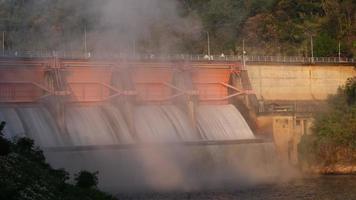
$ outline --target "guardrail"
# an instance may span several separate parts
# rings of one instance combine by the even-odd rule
[[[248,55],[250,56],[246,56],[246,61],[249,62],[257,62],[270,63],[268,62],[275,63],[324,63],[356,63],[356,60],[352,58],[342,57],[311,57],[291,56],[259,56],[251,55],[253,56]]]
[[[54,52],[36,51],[7,51],[1,54],[0,52],[0,57],[14,57],[37,58],[46,58],[53,57],[71,59],[111,59],[134,60],[177,60],[200,61],[205,61],[209,60],[218,61],[237,61],[242,62],[244,58],[247,63],[297,63],[302,64],[323,63],[338,64],[336,63],[351,64],[356,64],[356,59],[352,58],[342,57],[313,57],[291,56],[270,56],[248,55],[243,56],[239,55],[209,55],[211,56],[200,54],[176,54],[172,55],[164,54],[128,54],[124,53],[98,52],[87,52],[89,53],[77,52],[53,51]]]

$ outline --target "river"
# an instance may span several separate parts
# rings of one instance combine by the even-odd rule
[[[301,178],[286,182],[277,184],[271,184],[242,188],[233,188],[233,187],[222,189],[194,192],[183,192],[161,193],[121,194],[117,195],[119,199],[146,200],[182,200],[186,199],[197,200],[238,200],[242,199],[257,200],[290,200],[294,199],[321,200],[356,200],[356,176],[350,175],[346,176],[329,176],[312,177],[306,178]]]

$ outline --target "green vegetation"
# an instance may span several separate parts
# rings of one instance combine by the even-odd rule
[[[355,9],[356,5],[353,0],[303,0],[299,1],[283,0],[214,0],[204,1],[186,0],[187,4],[193,10],[197,10],[203,22],[204,27],[212,33],[215,49],[223,51],[231,50],[235,53],[241,53],[242,38],[246,41],[247,51],[252,54],[283,55],[310,55],[310,40],[312,36],[315,41],[315,52],[317,56],[337,56],[339,40],[342,45],[342,55],[347,56],[356,55],[356,49],[351,45],[355,41],[356,21]]]
[[[329,98],[329,109],[322,113],[320,113],[316,116],[312,135],[304,135],[299,146],[299,152],[302,161],[305,161],[310,164],[326,165],[338,163],[349,163],[356,164],[356,77],[347,80],[345,86],[340,88],[339,89],[337,94]]]
[[[77,183],[76,182],[76,186],[83,188],[90,188],[95,187],[98,183],[98,181],[97,176],[98,172],[93,173],[86,171],[81,171],[80,173],[76,175],[75,179]]]
[[[83,51],[84,26],[88,33],[88,50],[93,51],[102,45],[106,51],[131,51],[132,41],[136,41],[136,51],[144,53],[162,51],[166,52],[199,53],[207,53],[206,40],[208,31],[210,35],[212,54],[242,54],[242,39],[246,42],[247,54],[272,55],[287,55],[310,56],[310,41],[313,37],[315,56],[337,56],[340,41],[342,56],[356,57],[356,4],[354,0],[302,0],[298,1],[286,0],[172,0],[166,1],[152,0],[152,4],[160,4],[170,2],[177,2],[178,16],[188,21],[180,24],[175,21],[169,21],[169,16],[163,15],[159,20],[152,20],[148,17],[147,21],[138,20],[137,26],[144,26],[141,28],[131,24],[131,15],[127,18],[128,24],[115,23],[103,24],[101,19],[106,12],[102,9],[105,5],[104,1],[94,0],[4,0],[0,2],[0,31],[5,31],[5,49],[10,50],[37,50],[50,51],[54,50]],[[188,22],[191,18],[200,21],[201,27],[198,34],[195,30],[197,27]],[[135,13],[139,16],[140,10],[132,6],[128,6],[130,13]],[[157,7],[161,11],[153,11],[152,13],[160,12],[165,9]],[[140,1],[131,1],[133,5]],[[122,17],[113,20],[121,21]],[[132,28],[134,32],[126,31]],[[105,39],[110,41],[105,43]]]
[[[103,193],[96,189],[97,182],[96,173],[92,173],[84,171],[80,172],[76,178],[76,185],[68,184],[69,175],[66,171],[53,169],[50,165],[45,162],[45,158],[41,150],[34,147],[34,144],[32,140],[25,138],[18,139],[16,142],[11,142],[3,137],[1,132],[6,124],[2,123],[0,127],[0,199],[7,200],[79,200],[114,200],[115,198],[109,195]]]

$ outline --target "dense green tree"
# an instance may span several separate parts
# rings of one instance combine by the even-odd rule
[[[0,152],[2,153],[0,156],[0,199],[13,200],[76,200],[80,199],[93,200],[114,200],[115,198],[99,191],[94,187],[89,186],[96,186],[98,179],[94,175],[90,173],[89,179],[85,175],[83,181],[85,184],[79,187],[66,182],[69,180],[69,174],[65,171],[61,169],[53,169],[50,165],[45,162],[45,159],[41,150],[35,147],[33,141],[26,138],[22,138],[15,142],[12,142],[0,135]],[[1,140],[10,145],[10,151],[5,154],[4,153]]]
[[[213,48],[218,51],[230,49],[237,53],[241,46],[241,40],[245,39],[248,52],[252,54],[261,54],[274,55],[278,54],[291,55],[310,55],[310,37],[324,38],[325,34],[332,43],[324,45],[317,44],[317,56],[337,56],[338,44],[339,40],[342,44],[342,56],[351,56],[356,49],[352,45],[355,38],[355,4],[350,1],[329,0],[297,1],[281,0],[269,1],[265,0],[255,1],[251,0],[237,1],[211,1],[199,2],[195,5],[200,7],[199,12],[205,28],[213,33],[213,38],[218,46]],[[219,33],[220,29],[223,34]],[[190,8],[195,8],[190,5]]]
[[[313,130],[313,134],[309,135],[304,135],[299,146],[299,152],[302,160],[314,164],[342,162],[356,162],[356,77],[348,79],[344,87],[339,89],[337,94],[330,97],[328,102],[329,108],[325,111],[316,115]]]
[[[9,154],[10,152],[10,142],[5,139],[3,134],[3,130],[4,130],[6,124],[5,122],[1,122],[0,125],[0,156],[5,156]]]
[[[326,33],[322,33],[315,38],[314,51],[314,55],[318,57],[335,56],[337,55],[338,51],[338,42]]]
[[[349,105],[353,105],[356,104],[356,77],[352,78],[349,78],[346,83],[344,90],[345,90],[345,94],[347,98],[347,101]]]
[[[76,182],[76,186],[83,188],[89,188],[96,187],[98,183],[98,179],[97,176],[98,172],[91,173],[91,172],[86,171],[82,171],[78,173],[75,178]]]

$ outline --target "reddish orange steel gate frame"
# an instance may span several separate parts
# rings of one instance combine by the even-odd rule
[[[26,103],[35,102],[48,96],[57,95],[68,95],[67,101],[76,103],[97,102],[105,101],[120,96],[134,95],[137,102],[142,103],[159,103],[166,102],[183,95],[196,96],[199,102],[205,104],[227,104],[229,99],[235,96],[250,93],[250,91],[243,91],[229,84],[229,81],[231,73],[239,73],[239,66],[235,63],[209,62],[180,63],[164,62],[137,62],[103,61],[73,60],[43,59],[41,60],[23,60],[19,61],[5,60],[0,60],[0,103]],[[180,88],[172,84],[174,73],[178,70],[188,70],[191,75],[193,86],[191,90]],[[113,72],[127,73],[134,86],[134,92],[130,91],[126,88],[116,86],[112,86]],[[48,80],[47,72],[51,71],[56,77],[59,73],[59,79],[64,79],[66,87],[59,90],[51,84],[55,80]],[[228,88],[233,91],[232,95],[228,93]],[[119,70],[122,68],[128,68],[128,70]]]
[[[45,70],[45,66],[41,64],[36,64],[31,66],[19,65],[14,64],[13,66],[9,65],[6,63],[0,63],[1,64],[5,64],[6,66],[0,68],[0,102],[18,103],[25,102],[25,103],[38,101],[40,99],[46,96],[46,93],[51,93],[50,89],[43,85],[44,79]]]

